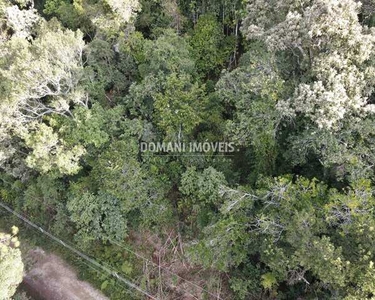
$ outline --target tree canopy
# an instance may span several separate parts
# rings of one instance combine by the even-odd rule
[[[246,1],[106,0],[50,0],[34,2],[29,0],[0,0],[0,200],[99,261],[124,274],[142,289],[159,299],[340,299],[353,300],[374,299],[375,259],[374,173],[375,147],[375,6],[372,0],[250,0]],[[0,299],[10,299],[22,277],[22,262],[14,235],[0,234]],[[108,279],[93,271],[82,268],[82,275],[87,276],[112,299],[141,299],[140,295],[118,290],[115,277]],[[180,150],[167,150],[157,145],[167,144]],[[144,144],[157,148],[141,149]],[[198,149],[189,152],[191,145]]]

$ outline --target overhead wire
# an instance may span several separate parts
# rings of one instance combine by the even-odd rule
[[[98,268],[110,275],[114,277],[121,282],[125,284],[131,288],[148,297],[153,300],[159,300],[157,298],[145,291],[137,285],[133,283],[108,267],[101,264],[84,253],[76,249],[60,239],[56,237],[50,233],[18,213],[8,206],[0,201],[0,206],[7,211],[11,213],[26,223],[30,226],[39,231],[61,245]]]
[[[181,280],[193,286],[203,292],[204,292],[218,300],[224,300],[217,294],[215,294],[211,292],[199,285],[181,276],[165,267],[158,264],[149,259],[148,259],[137,252],[124,245],[110,239],[108,239],[112,244],[116,245],[121,248],[130,253],[131,253],[137,257],[148,263],[150,263],[156,267],[164,270],[170,274],[175,276]],[[196,297],[190,293],[191,292],[185,291],[189,294],[194,297]],[[66,213],[62,213],[67,217],[69,217]],[[0,204],[1,206],[1,201]]]

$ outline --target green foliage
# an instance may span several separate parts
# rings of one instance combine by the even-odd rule
[[[46,1],[43,12],[48,15],[51,15],[57,13],[59,9],[62,5],[70,3],[68,1],[60,0],[48,0],[50,1]]]
[[[109,105],[113,106],[121,97],[122,94],[127,91],[131,83],[131,81],[136,74],[136,65],[133,56],[119,49],[116,52],[111,45],[106,41],[98,39],[94,39],[85,49],[86,63],[85,71],[86,75],[86,88],[89,92],[90,98],[100,101],[104,105]],[[127,42],[122,42],[121,44],[127,44]]]
[[[215,211],[219,206],[221,202],[220,192],[221,188],[225,183],[225,179],[223,174],[210,167],[206,169],[202,172],[198,172],[195,167],[187,168],[186,173],[182,173],[181,180],[180,190],[184,198],[183,202],[179,204],[181,210],[188,215],[187,220],[191,221],[194,228],[196,223],[199,228],[203,228],[210,223],[211,219],[214,218]]]
[[[110,40],[118,38],[121,29],[125,28],[127,23],[131,21],[134,17],[135,12],[140,9],[140,5],[137,0],[115,1],[117,0],[97,1],[77,0],[71,1],[73,2],[62,0],[46,0],[43,11],[47,15],[56,17],[67,27],[74,30],[81,29],[90,39],[94,36],[105,37]]]
[[[1,149],[3,164],[12,159],[16,161],[24,160],[28,166],[42,172],[53,171],[70,174],[77,172],[79,168],[77,163],[84,150],[79,144],[69,148],[54,130],[46,124],[41,122],[45,115],[56,114],[65,116],[70,115],[70,105],[84,105],[85,92],[79,84],[82,72],[82,50],[84,46],[81,33],[62,29],[60,25],[55,20],[48,23],[44,21],[38,29],[36,37],[32,42],[16,36],[0,44],[1,49],[0,68],[2,99],[0,107],[1,115],[1,140],[3,141]],[[29,154],[20,156],[12,156],[17,152],[23,153],[23,147],[30,148]],[[11,61],[12,68],[8,68]],[[21,138],[25,142],[18,142]],[[49,42],[53,40],[53,45]]]
[[[29,214],[34,215],[39,224],[48,224],[55,216],[55,211],[58,204],[62,202],[65,196],[64,188],[62,183],[55,178],[48,176],[38,176],[34,182],[30,181],[30,184],[24,192],[23,195],[23,209]]]
[[[91,109],[80,107],[74,110],[74,119],[63,119],[55,125],[60,127],[60,132],[64,137],[65,141],[72,145],[77,144],[83,145],[87,147],[91,145],[97,148],[101,147],[110,141],[111,136],[120,136],[127,133],[136,134],[141,130],[141,126],[138,122],[129,120],[123,117],[124,110],[120,105],[110,109],[104,109],[100,104],[93,104]]]
[[[375,44],[373,23],[375,8],[371,1],[342,0],[282,1],[251,0],[244,11],[242,1],[110,0],[47,0],[39,15],[32,2],[0,0],[0,199],[48,229],[124,275],[157,298],[206,297],[174,275],[141,263],[137,256],[124,251],[117,243],[125,243],[129,248],[172,271],[195,282],[224,299],[372,299],[375,293],[374,252],[375,241],[374,194],[374,58]],[[234,153],[179,153],[171,155],[140,151],[140,142],[234,142]],[[3,235],[0,259],[1,290],[8,299],[21,279],[22,264],[14,237]],[[110,297],[118,300],[138,297],[116,287],[116,278],[85,270],[82,275],[91,278]]]
[[[342,123],[342,130],[333,134],[331,131],[323,129],[316,133],[314,128],[308,127],[297,134],[292,136],[288,140],[290,147],[285,153],[285,157],[291,162],[293,166],[300,166],[307,165],[309,160],[311,162],[314,156],[319,159],[320,168],[323,169],[326,178],[330,180],[344,181],[345,180],[352,182],[365,178],[373,178],[372,165],[372,160],[374,156],[373,147],[371,147],[373,136],[372,130],[374,121],[371,117],[364,120],[357,119],[356,121],[348,120]]]
[[[184,133],[188,135],[199,123],[201,119],[201,111],[205,104],[205,89],[195,79],[196,74],[194,61],[191,59],[190,50],[186,41],[171,30],[166,30],[163,35],[154,41],[146,40],[143,45],[143,56],[139,69],[142,81],[131,86],[129,95],[125,98],[126,106],[132,115],[141,116],[148,120],[153,120],[156,125],[163,131],[167,139],[172,138],[177,136],[181,137]]]
[[[197,83],[192,83],[191,76],[183,74],[179,76],[173,72],[171,75],[166,78],[165,84],[163,87],[164,93],[155,93],[155,104],[154,102],[155,112],[158,116],[158,125],[166,134],[167,138],[171,138],[172,140],[176,140],[176,136],[179,138],[184,135],[189,135],[192,131],[201,121],[203,108],[206,100],[204,86],[202,87]]]
[[[280,115],[276,108],[277,101],[283,96],[284,90],[283,82],[278,73],[278,67],[274,57],[271,53],[266,52],[263,47],[256,46],[244,55],[249,58],[243,62],[240,67],[229,73],[223,74],[216,86],[217,93],[222,101],[234,107],[233,118],[227,121],[227,133],[232,141],[241,146],[246,146],[251,145],[253,149],[255,161],[254,172],[269,175],[275,171],[276,158],[278,153],[277,148],[277,127],[280,121]]]
[[[165,30],[162,36],[160,36],[156,41],[146,40],[144,46],[144,51],[145,61],[140,66],[140,73],[142,77],[145,77],[152,74],[157,75],[160,73],[167,75],[173,73],[180,73],[195,74],[195,63],[191,56],[191,49],[185,39],[179,36],[173,30]]]
[[[186,18],[182,14],[179,7],[177,0],[152,0],[154,1],[141,0],[142,11],[138,15],[135,23],[136,29],[144,33],[148,36],[155,36],[158,32],[168,28],[172,28],[179,32],[183,28]]]
[[[20,244],[16,235],[18,232],[18,228],[14,226],[12,228],[12,234],[0,233],[0,299],[10,299],[14,295],[16,290],[18,286],[21,282],[23,278],[23,272],[24,266],[21,257],[21,253],[18,248]]]
[[[42,123],[35,126],[36,128],[25,136],[25,145],[32,150],[26,159],[26,162],[29,167],[44,173],[55,170],[62,174],[73,174],[78,172],[79,168],[79,159],[85,152],[84,148],[80,146],[68,147],[64,146],[64,141],[61,141],[56,133],[54,133],[52,128]]]
[[[80,195],[76,195],[71,198],[67,204],[67,208],[71,214],[71,219],[75,224],[78,230],[75,236],[76,239],[85,246],[90,244],[91,242],[99,240],[103,242],[111,241],[118,242],[123,240],[126,234],[126,222],[121,212],[121,205],[119,201],[111,195],[101,192],[96,195],[87,192]]]
[[[339,191],[330,189],[315,180],[310,181],[300,177],[294,182],[287,178],[280,178],[273,181],[260,182],[257,190],[244,194],[239,191],[228,191],[229,199],[221,208],[222,218],[215,225],[206,229],[207,238],[194,248],[204,261],[220,268],[237,267],[246,272],[247,256],[256,254],[270,272],[263,274],[261,284],[266,289],[273,289],[282,282],[287,282],[293,286],[317,280],[326,284],[327,290],[345,295],[352,293],[348,281],[359,287],[363,284],[360,278],[354,279],[353,274],[364,272],[368,267],[366,261],[372,255],[368,241],[372,239],[372,228],[368,237],[363,236],[359,228],[372,227],[373,222],[369,208],[374,201],[369,182],[359,182],[347,191]],[[347,238],[350,231],[351,241]],[[358,256],[353,253],[363,253]]]
[[[256,0],[249,3],[243,29],[249,40],[254,39],[262,40],[270,52],[278,56],[293,55],[294,59],[286,67],[293,78],[292,90],[285,98],[278,101],[277,109],[287,122],[294,121],[288,133],[291,137],[292,144],[286,148],[301,149],[300,153],[290,153],[297,157],[294,164],[303,167],[304,159],[320,161],[325,173],[330,173],[338,179],[355,180],[359,178],[373,176],[365,171],[369,165],[366,158],[372,156],[371,147],[366,146],[368,124],[373,122],[373,114],[374,108],[372,98],[374,84],[372,74],[374,67],[371,56],[375,43],[373,32],[360,22],[366,13],[360,14],[360,3],[350,0],[344,2],[328,1],[314,1],[301,3],[296,1],[266,5],[264,0]],[[370,9],[366,11],[371,13],[371,5],[365,3]],[[361,153],[361,159],[357,153]]]
[[[220,198],[219,194],[219,190],[224,183],[225,185],[225,179],[222,173],[218,172],[214,168],[210,167],[206,169],[201,173],[196,171],[195,167],[191,167],[193,168],[188,168],[186,172],[182,175],[181,180],[181,185],[180,189],[183,195],[187,196],[192,202],[200,205],[207,204],[211,204],[218,205],[218,201]]]
[[[262,280],[261,285],[266,289],[272,289],[273,287],[277,282],[276,278],[275,277],[272,273],[266,273],[261,276]]]
[[[135,206],[138,201],[142,201],[146,196],[146,186],[143,181],[144,175],[139,163],[136,158],[138,146],[134,139],[132,140],[127,140],[117,141],[113,143],[104,151],[100,155],[94,165],[91,173],[91,177],[98,185],[97,187],[106,192],[121,200],[124,209],[129,209]]]
[[[235,47],[226,42],[226,38],[219,23],[214,15],[202,15],[195,26],[190,40],[190,44],[192,48],[192,56],[194,57],[198,71],[204,76],[213,77],[217,76],[221,71],[229,56],[230,51]]]

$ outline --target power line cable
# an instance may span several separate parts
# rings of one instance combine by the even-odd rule
[[[90,263],[100,269],[124,283],[128,286],[142,294],[154,300],[159,300],[135,284],[120,275],[116,272],[109,268],[99,263],[82,252],[78,250],[51,234],[47,231],[42,228],[16,212],[11,208],[0,201],[0,206],[20,219],[35,229],[40,231],[47,236],[56,242],[61,244],[61,245]]]
[[[150,263],[156,267],[160,268],[164,270],[170,274],[175,276],[180,279],[189,284],[208,294],[218,300],[224,300],[217,294],[215,294],[211,292],[199,285],[193,282],[188,280],[174,272],[165,267],[162,266],[150,260],[133,250],[132,250],[124,245],[112,240],[107,237],[109,241],[113,244],[114,244],[128,252],[133,254],[144,261]],[[62,212],[65,216],[69,218],[69,216],[64,212]],[[190,292],[186,291],[189,294],[194,297]],[[37,200],[41,203],[43,201]]]

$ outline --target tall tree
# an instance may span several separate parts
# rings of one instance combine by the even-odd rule
[[[63,30],[56,21],[47,22],[42,21],[38,30],[36,38],[31,41],[26,38],[14,36],[0,44],[1,51],[0,66],[1,87],[2,93],[0,106],[1,116],[1,154],[3,167],[18,148],[30,148],[32,153],[28,157],[24,157],[28,166],[45,172],[55,167],[62,173],[73,173],[78,170],[77,159],[85,152],[79,145],[68,149],[53,128],[42,122],[45,116],[56,114],[68,117],[72,116],[71,106],[87,106],[88,102],[86,93],[79,83],[82,77],[83,68],[82,61],[82,53],[84,45],[81,33]],[[21,139],[25,143],[14,144],[14,139]],[[44,143],[49,143],[46,148]],[[51,39],[55,43],[50,43]]]
[[[306,80],[298,85],[293,96],[279,104],[280,110],[287,115],[301,114],[310,119],[320,128],[339,129],[340,125],[339,121],[353,114],[361,116],[374,112],[374,106],[368,101],[373,89],[374,84],[373,73],[374,67],[371,61],[371,54],[374,50],[375,40],[372,31],[360,24],[358,17],[360,3],[352,0],[339,1],[304,1],[300,5],[300,1],[276,2],[267,5],[263,0],[250,1],[247,9],[248,14],[244,22],[243,29],[249,39],[254,38],[263,40],[270,51],[290,51],[299,57],[299,67],[305,71]]]
[[[374,89],[374,62],[372,58],[375,44],[373,29],[362,25],[358,17],[361,4],[354,0],[339,1],[288,1],[267,3],[262,0],[249,1],[247,11],[248,15],[244,21],[243,29],[248,39],[260,39],[265,43],[269,51],[290,56],[292,64],[288,67],[293,79],[291,83],[295,85],[294,91],[288,96],[278,101],[277,110],[288,120],[297,121],[296,131],[291,134],[292,149],[304,149],[294,154],[300,158],[295,158],[293,163],[297,165],[305,158],[315,156],[322,164],[326,173],[331,173],[352,179],[371,175],[360,170],[371,170],[373,153],[367,142],[373,138],[367,134],[367,125],[373,122],[375,107],[372,101]],[[357,154],[363,150],[366,154],[361,157]],[[339,157],[338,152],[345,153]]]

